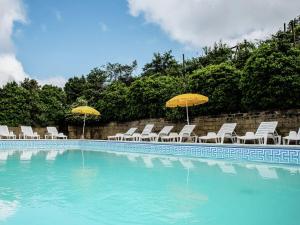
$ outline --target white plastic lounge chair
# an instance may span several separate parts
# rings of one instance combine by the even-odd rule
[[[11,131],[9,131],[8,127],[5,125],[0,125],[0,136],[1,140],[3,137],[6,138],[12,139],[16,139],[16,135]]]
[[[117,134],[113,136],[109,136],[107,137],[109,141],[110,140],[119,140],[119,141],[123,140],[123,137],[127,137],[132,136],[137,129],[138,128],[131,128],[125,133],[117,133]]]
[[[296,144],[298,144],[298,141],[300,145],[300,127],[297,134],[296,131],[290,131],[288,136],[283,137],[283,142],[284,146],[285,144],[289,145],[290,141],[295,141]]]
[[[32,127],[30,126],[21,126],[21,132],[19,136],[20,139],[23,139],[21,138],[25,139],[29,138],[30,139],[40,139],[40,135],[37,134],[37,132],[33,132]]]
[[[139,137],[139,141],[146,140],[151,140],[153,136],[152,135],[152,130],[154,126],[154,124],[147,124],[143,130]]]
[[[128,141],[139,141],[140,137],[141,134],[139,133],[134,133],[130,136],[123,136],[123,140]]]
[[[217,143],[223,143],[225,138],[227,138],[231,139],[232,143],[234,143],[236,139],[236,135],[235,131],[234,131],[237,124],[235,123],[224,123],[221,127],[218,133],[212,132],[207,132],[209,133],[205,136],[203,136],[199,137],[199,140],[200,144],[203,140],[203,142],[207,142],[207,140],[213,140]]]
[[[278,123],[277,121],[273,121],[271,122],[261,122],[255,134],[252,132],[247,132],[245,136],[237,136],[238,143],[240,143],[242,140],[242,143],[244,143],[248,140],[253,140],[254,142],[257,140],[259,144],[265,144],[266,146],[268,138],[274,139],[273,140],[275,144],[280,144],[281,140],[281,138],[276,131],[276,127],[277,127]]]
[[[124,136],[123,139],[124,140],[141,141],[142,139],[143,138],[148,139],[146,138],[150,137],[151,132],[154,126],[153,124],[147,124],[144,128],[142,132],[143,133],[135,133],[131,136]]]
[[[185,125],[182,129],[179,134],[177,133],[170,133],[170,135],[161,137],[161,140],[164,141],[174,141],[181,142],[185,139],[189,139],[190,138],[196,140],[196,136],[192,136],[192,133],[196,125]]]
[[[58,138],[67,139],[67,136],[62,133],[59,133],[56,127],[47,127],[47,133],[45,135],[45,139],[49,138],[54,139]]]
[[[160,138],[166,136],[168,136],[173,128],[175,126],[164,126],[158,134],[154,133],[151,133],[151,139],[149,140],[154,141],[159,141]]]

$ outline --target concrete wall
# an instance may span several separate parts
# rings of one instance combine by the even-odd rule
[[[226,122],[235,122],[238,124],[236,128],[237,134],[243,134],[247,131],[251,131],[255,132],[261,121],[278,121],[277,131],[282,135],[286,135],[291,130],[298,130],[300,126],[300,108],[295,110],[279,111],[268,111],[252,113],[247,113],[227,114],[215,116],[203,116],[195,118],[190,123],[197,125],[194,132],[198,135],[204,135],[210,131],[218,131],[222,124]],[[138,127],[138,131],[141,132],[145,125],[149,123],[155,124],[154,132],[159,132],[162,127],[166,125],[174,125],[173,132],[180,131],[185,124],[185,121],[175,124],[169,121],[162,119],[147,119],[143,120],[139,120],[130,122],[119,123],[113,122],[97,127],[87,127],[85,137],[93,139],[106,139],[108,135],[113,135],[120,132],[122,133],[127,131],[131,127]],[[79,138],[82,133],[82,127],[69,126],[68,129],[69,138]]]

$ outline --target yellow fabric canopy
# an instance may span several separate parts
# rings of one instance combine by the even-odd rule
[[[198,94],[186,93],[188,94],[184,94],[178,95],[166,102],[166,107],[174,108],[175,107],[186,107],[198,105],[208,102],[208,97]]]
[[[100,114],[100,112],[93,108],[88,106],[80,106],[72,109],[72,113],[88,115],[94,115],[99,116]]]
[[[78,106],[80,107],[73,108],[71,112],[75,114],[80,114],[84,115],[83,129],[82,134],[82,138],[84,139],[85,122],[86,118],[87,115],[91,115],[100,116],[100,112],[93,108],[88,106]]]

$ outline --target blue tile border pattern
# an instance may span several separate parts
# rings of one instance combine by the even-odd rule
[[[160,143],[138,142],[126,142],[104,141],[82,140],[0,140],[0,150],[7,150],[11,149],[16,150],[39,149],[43,150],[62,150],[60,149],[77,150],[110,151],[125,152],[149,154],[167,155],[215,159],[235,161],[244,161],[281,164],[300,165],[300,146],[256,145],[210,144],[188,144],[182,143],[178,144],[174,143]]]

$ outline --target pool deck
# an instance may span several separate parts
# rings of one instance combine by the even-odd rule
[[[183,143],[161,142],[144,142],[122,141],[93,140],[81,139],[57,140],[47,140],[43,139],[37,140],[30,140],[18,139],[14,140],[10,139],[0,139],[0,150],[29,150],[33,149],[48,150],[58,150],[62,149],[75,150],[104,151],[126,152],[133,153],[153,154],[158,155],[168,155],[186,157],[191,157],[215,159],[235,161],[244,161],[268,163],[298,165],[300,166],[300,145],[268,145],[246,144],[225,144],[203,143]]]

